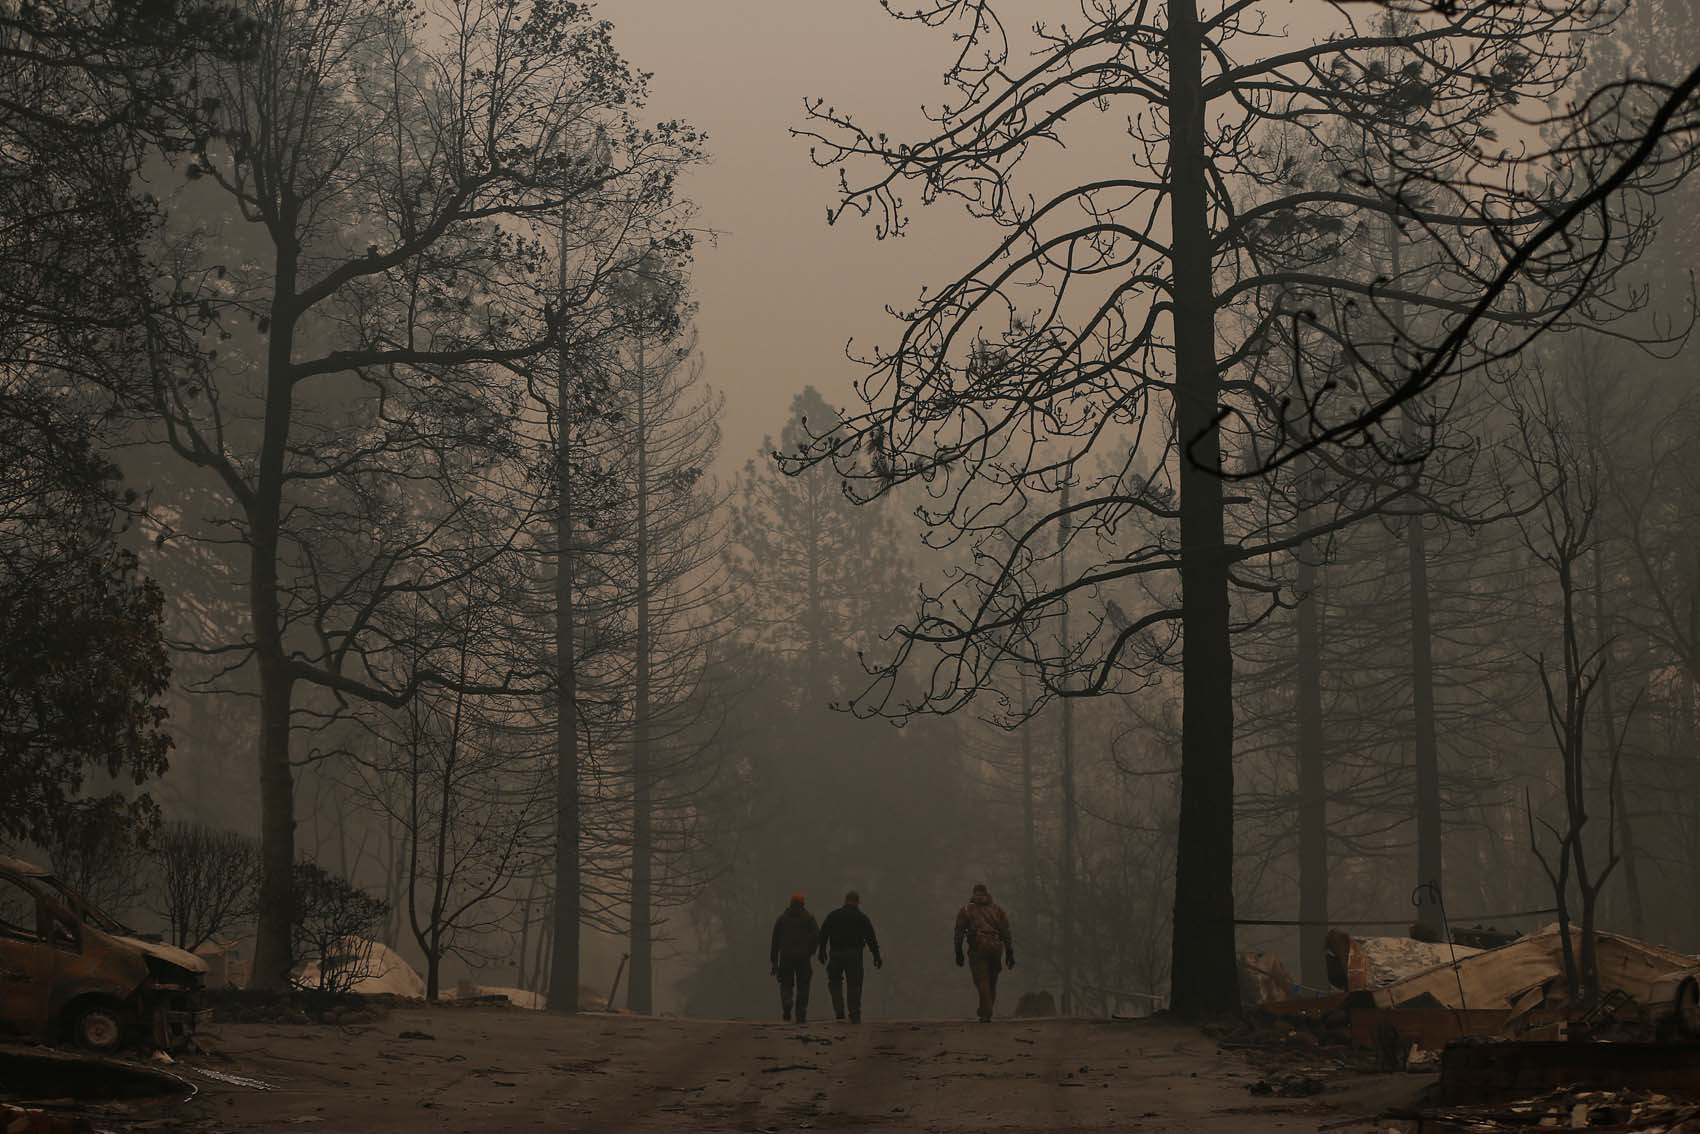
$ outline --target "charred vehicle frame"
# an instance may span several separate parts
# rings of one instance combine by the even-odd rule
[[[20,860],[0,857],[0,1030],[49,1042],[69,1041],[92,1051],[111,1052],[134,1042],[168,1050],[181,1048],[211,1014],[199,1006],[208,964],[191,953],[145,938],[98,910],[49,871]]]

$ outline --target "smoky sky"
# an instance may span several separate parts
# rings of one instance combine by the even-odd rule
[[[975,246],[975,233],[953,206],[928,209],[908,238],[876,242],[869,225],[846,220],[831,228],[825,223],[836,175],[811,166],[806,143],[787,134],[804,120],[803,97],[816,94],[879,123],[912,130],[925,124],[917,108],[945,96],[941,75],[950,47],[947,36],[893,21],[874,0],[604,0],[597,11],[616,24],[617,41],[632,63],[654,74],[650,118],[685,118],[708,133],[713,163],[689,175],[684,190],[700,207],[699,224],[717,233],[701,250],[693,279],[707,379],[726,396],[721,471],[729,473],[758,452],[764,435],[779,433],[796,390],[813,383],[837,406],[849,403],[858,369],[845,359],[845,342],[891,341],[893,324],[883,306],[911,301],[921,283],[959,267]]]
[[[870,225],[848,216],[833,228],[825,223],[837,176],[810,164],[808,143],[787,133],[804,122],[803,98],[816,95],[897,137],[915,137],[927,126],[919,108],[937,105],[949,95],[941,73],[955,54],[948,31],[895,21],[875,0],[601,0],[596,11],[616,25],[616,41],[635,66],[654,74],[649,118],[683,118],[707,132],[714,160],[685,179],[685,191],[700,207],[699,225],[715,233],[701,248],[693,279],[707,379],[726,396],[720,471],[727,475],[758,453],[764,435],[778,435],[794,392],[812,383],[836,406],[854,404],[851,383],[862,371],[844,356],[847,340],[861,347],[893,341],[896,326],[884,307],[912,302],[923,283],[941,284],[986,249],[993,233],[967,219],[953,200],[917,211],[907,237],[877,241]],[[1057,175],[1077,164],[1100,169],[1116,160],[1114,133],[1093,131],[1093,137],[1068,139],[1069,147],[1033,162],[1044,174]],[[1271,8],[1271,32],[1290,30],[1308,40],[1325,24],[1340,18],[1339,9],[1323,0],[1299,0]],[[997,9],[1014,36],[1041,18],[1054,26],[1079,14],[1077,0],[1005,0]]]

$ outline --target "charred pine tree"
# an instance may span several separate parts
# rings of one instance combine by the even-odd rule
[[[1038,923],[1038,855],[1035,817],[1037,786],[1035,772],[1035,756],[1032,731],[1028,717],[1030,710],[1029,679],[1023,671],[1019,676],[1022,722],[1017,726],[1020,746],[1020,769],[1019,776],[1022,817],[1021,833],[1022,856],[1022,915],[1024,927],[1036,927]]]
[[[578,121],[557,140],[570,169],[603,185],[603,191],[563,201],[554,235],[556,308],[565,314],[551,364],[519,367],[528,396],[526,430],[549,438],[538,455],[530,490],[549,515],[533,536],[533,551],[548,585],[538,613],[553,625],[548,664],[553,674],[551,704],[541,712],[550,723],[556,766],[556,840],[549,898],[542,902],[552,920],[538,942],[551,950],[547,971],[572,977],[546,982],[549,1006],[557,1011],[578,1010],[581,926],[589,921],[611,930],[610,908],[623,902],[627,888],[602,867],[613,841],[596,771],[596,751],[611,729],[607,661],[624,646],[625,601],[616,594],[619,518],[630,506],[616,469],[623,456],[618,427],[624,401],[606,362],[625,333],[623,289],[633,269],[660,250],[682,251],[691,242],[680,226],[690,207],[672,195],[670,170],[658,164],[634,178],[622,177],[618,146],[605,121]],[[542,987],[543,963],[531,965],[532,978]]]
[[[1060,798],[1060,848],[1058,856],[1059,930],[1059,967],[1061,979],[1061,1009],[1063,1016],[1072,1015],[1075,1010],[1076,950],[1076,902],[1079,814],[1076,791],[1074,699],[1063,698],[1060,707],[1059,766]],[[1062,520],[1058,526],[1057,562],[1060,586],[1067,586],[1068,513],[1073,471],[1066,468],[1059,495]],[[1066,653],[1071,645],[1068,614],[1065,606],[1060,619],[1061,649]]]
[[[1296,692],[1298,823],[1300,980],[1309,989],[1329,988],[1325,962],[1326,939],[1329,922],[1327,755],[1322,694],[1324,584],[1322,563],[1318,563],[1320,548],[1309,539],[1296,549]],[[1298,519],[1299,528],[1309,531],[1317,525],[1309,501],[1316,488],[1314,476],[1300,491],[1306,494]]]
[[[630,505],[623,540],[631,619],[628,753],[631,809],[630,972],[627,1003],[632,1012],[653,1012],[655,935],[662,908],[689,898],[703,873],[712,871],[693,828],[694,796],[718,752],[714,721],[722,707],[709,676],[711,646],[730,629],[720,610],[725,594],[723,496],[707,474],[719,447],[720,398],[705,386],[689,326],[690,308],[682,249],[670,256],[653,249],[623,274],[614,292],[624,348],[612,355],[620,416],[612,431],[625,455],[620,469]]]

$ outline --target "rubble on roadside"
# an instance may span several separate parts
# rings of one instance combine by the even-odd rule
[[[1571,1009],[1563,965],[1563,941],[1555,926],[1489,950],[1416,942],[1396,948],[1384,944],[1388,939],[1353,939],[1338,931],[1329,933],[1330,974],[1354,986],[1332,995],[1261,1003],[1257,1015],[1272,1020],[1275,1027],[1297,1027],[1329,1035],[1382,1054],[1382,1064],[1390,1070],[1408,1066],[1413,1044],[1419,1053],[1438,1052],[1453,1040],[1466,1037],[1527,1040],[1571,1038],[1650,1040],[1661,1038],[1700,1038],[1700,959],[1621,935],[1601,932],[1595,937],[1602,1001],[1593,1012],[1580,1016]],[[1435,950],[1456,951],[1456,960],[1419,966]],[[1573,946],[1579,948],[1580,931],[1572,927]]]
[[[1241,1003],[1257,1004],[1288,999],[1296,984],[1281,960],[1272,954],[1257,952],[1248,952],[1240,954],[1238,967]]]
[[[1498,1040],[1453,1042],[1441,1054],[1441,1075],[1436,1087],[1435,1102],[1481,1103],[1538,1096],[1554,1090],[1583,1087],[1598,1090],[1654,1091],[1700,1100],[1700,1043],[1647,1041]]]
[[[1390,1009],[1413,1005],[1451,1009],[1505,1011],[1507,1027],[1513,1032],[1525,1031],[1538,1021],[1530,1015],[1540,1009],[1550,1013],[1567,1008],[1561,938],[1555,926],[1493,950],[1471,952],[1454,963],[1443,963],[1409,975],[1387,985],[1368,990],[1369,997],[1377,1008]],[[1619,991],[1640,1006],[1656,1004],[1654,989],[1672,974],[1700,967],[1700,959],[1621,935],[1599,932],[1596,936],[1597,961],[1601,991]],[[1573,947],[1580,948],[1580,930],[1572,928]]]
[[[1700,958],[1617,934],[1597,932],[1594,953],[1601,993],[1596,1004],[1582,1012],[1571,997],[1564,967],[1565,939],[1556,925],[1522,938],[1479,927],[1459,934],[1457,944],[1327,934],[1329,975],[1339,991],[1325,996],[1264,1000],[1248,1010],[1238,1028],[1220,1035],[1222,1047],[1244,1049],[1262,1076],[1248,1088],[1255,1094],[1291,1097],[1324,1080],[1314,1071],[1315,1055],[1334,1054],[1340,1065],[1436,1074],[1422,1109],[1382,1115],[1426,1134],[1532,1131],[1700,1134]],[[1581,931],[1572,926],[1570,946],[1579,955]],[[1242,958],[1242,989],[1250,959]]]
[[[89,1134],[93,1129],[92,1123],[85,1117],[67,1114],[36,1108],[26,1108],[0,1102],[0,1134]]]
[[[1338,930],[1331,930],[1326,936],[1326,966],[1333,987],[1351,992],[1383,988],[1418,974],[1480,954],[1484,950],[1466,945],[1430,942],[1406,937],[1377,936],[1355,937]]]
[[[1308,1097],[1323,1093],[1327,1087],[1322,1076],[1293,1072],[1259,1078],[1247,1088],[1252,1096],[1267,1097],[1296,1098]]]
[[[146,1062],[28,1045],[0,1044],[0,1134],[82,1134],[87,1131],[143,1128],[176,1129],[162,1124],[171,1108],[196,1095],[196,1086],[176,1071],[166,1071],[152,1060]]]
[[[1230,1026],[1206,1025],[1204,1029],[1223,1049],[1273,1052],[1285,1050],[1298,1054],[1327,1053],[1341,1058],[1354,1047],[1343,1011],[1279,1015],[1264,1011],[1248,1010]]]
[[[1415,1120],[1426,1134],[1506,1134],[1518,1131],[1605,1131],[1641,1134],[1700,1134],[1700,1103],[1650,1091],[1564,1089],[1534,1098],[1508,1103],[1423,1108],[1414,1114],[1396,1116]]]
[[[271,991],[225,989],[207,994],[206,1003],[213,1010],[215,1023],[254,1023],[302,1025],[325,1024],[351,1027],[375,1025],[390,1011],[423,1003],[393,996],[365,996],[349,993],[331,993],[308,990]]]

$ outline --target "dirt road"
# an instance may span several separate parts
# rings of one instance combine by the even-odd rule
[[[817,1023],[806,1026],[585,1016],[570,1018],[511,1009],[445,1008],[395,1011],[371,1027],[225,1025],[216,1032],[220,1055],[188,1057],[175,1068],[201,1088],[195,1100],[173,1111],[181,1129],[201,1132],[300,1129],[373,1132],[550,1130],[591,1134],[657,1131],[923,1131],[944,1134],[1147,1130],[1196,1134],[1378,1129],[1369,1119],[1387,1105],[1407,1101],[1423,1083],[1415,1076],[1370,1076],[1334,1071],[1323,1094],[1303,1099],[1259,1098],[1247,1089],[1263,1073],[1194,1030],[1171,1024],[1069,1021]]]

